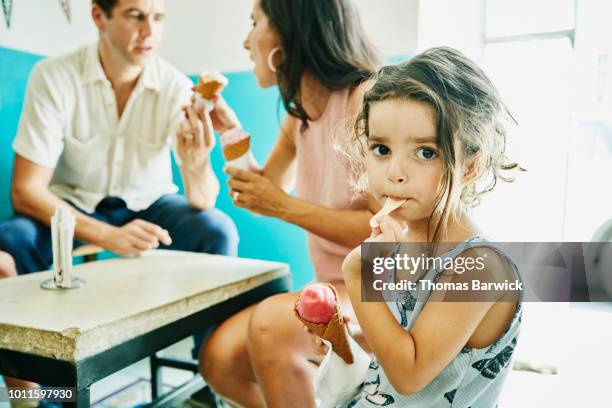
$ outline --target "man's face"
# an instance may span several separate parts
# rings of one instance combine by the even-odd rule
[[[122,59],[128,65],[144,65],[149,57],[158,49],[161,40],[163,29],[163,21],[165,13],[164,0],[119,0],[117,4],[112,10],[110,17],[106,16],[99,6],[94,5],[92,11],[93,18],[101,33],[101,39],[114,57]]]

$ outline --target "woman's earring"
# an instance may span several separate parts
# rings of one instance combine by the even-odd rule
[[[281,48],[280,47],[276,47],[272,49],[268,55],[267,61],[268,67],[273,73],[277,73],[277,69],[274,65],[273,60],[274,56],[277,52],[281,51]]]

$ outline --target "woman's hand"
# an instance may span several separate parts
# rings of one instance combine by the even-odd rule
[[[234,203],[237,207],[244,208],[259,214],[280,218],[286,214],[292,197],[285,192],[279,187],[274,184],[266,177],[260,174],[231,167],[226,167],[225,172],[232,177],[228,180],[228,184],[231,190],[230,195]]]
[[[185,118],[179,125],[176,136],[177,140],[177,152],[181,161],[181,167],[186,170],[192,173],[202,174],[209,164],[210,152],[214,148],[215,142],[211,119],[209,115],[201,109],[197,110],[191,106],[183,107],[185,114]]]

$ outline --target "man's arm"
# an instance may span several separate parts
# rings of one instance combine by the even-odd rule
[[[201,109],[197,110],[190,106],[184,107],[185,118],[179,125],[176,132],[176,151],[179,166],[185,189],[185,195],[192,207],[202,210],[214,207],[220,190],[219,182],[214,172],[210,159],[210,153],[215,144],[214,132],[210,115]]]
[[[14,209],[19,213],[29,216],[48,226],[57,206],[64,206],[72,212],[76,219],[75,238],[95,244],[120,255],[137,254],[143,251],[157,247],[160,241],[167,244],[171,242],[167,232],[155,225],[142,220],[136,220],[122,227],[116,227],[97,220],[78,211],[49,190],[49,186],[53,173],[53,169],[39,165],[16,154],[14,166],[11,195]]]
[[[185,196],[192,207],[202,210],[214,207],[220,190],[219,182],[209,161],[203,172],[195,171],[190,171],[185,165],[179,165],[185,190]]]
[[[109,225],[81,213],[51,192],[48,187],[53,174],[53,169],[42,166],[28,160],[17,154],[14,163],[11,195],[14,208],[16,212],[29,216],[48,226],[57,206],[63,206],[69,209],[76,218],[76,227],[75,236],[79,239],[100,245],[99,238],[108,233]]]

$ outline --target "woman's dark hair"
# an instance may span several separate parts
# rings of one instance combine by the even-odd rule
[[[119,0],[93,0],[91,4],[96,4],[103,10],[107,17],[111,18],[113,8],[116,6]]]
[[[328,89],[335,90],[353,88],[368,78],[376,71],[379,61],[377,51],[367,38],[362,26],[359,15],[352,0],[261,0],[261,8],[272,26],[279,35],[284,53],[284,59],[277,68],[278,82],[283,104],[288,113],[302,121],[303,127],[307,127],[308,116],[303,107],[300,94],[301,79],[304,72],[309,72]]]
[[[428,239],[438,243],[443,228],[451,217],[456,217],[464,210],[478,205],[483,194],[492,191],[498,180],[510,182],[514,180],[501,174],[507,170],[523,170],[517,163],[509,161],[506,156],[507,124],[515,121],[493,84],[483,70],[457,50],[442,47],[430,49],[402,64],[383,67],[374,78],[373,85],[364,95],[362,111],[355,122],[354,131],[346,151],[353,167],[354,184],[357,191],[367,191],[367,181],[365,163],[371,106],[379,102],[394,99],[401,100],[406,99],[425,103],[433,109],[437,134],[437,144],[441,151],[443,173],[436,204],[428,225]],[[473,164],[474,177],[465,184],[457,179],[458,157]],[[433,234],[429,236],[434,214],[437,220]]]

